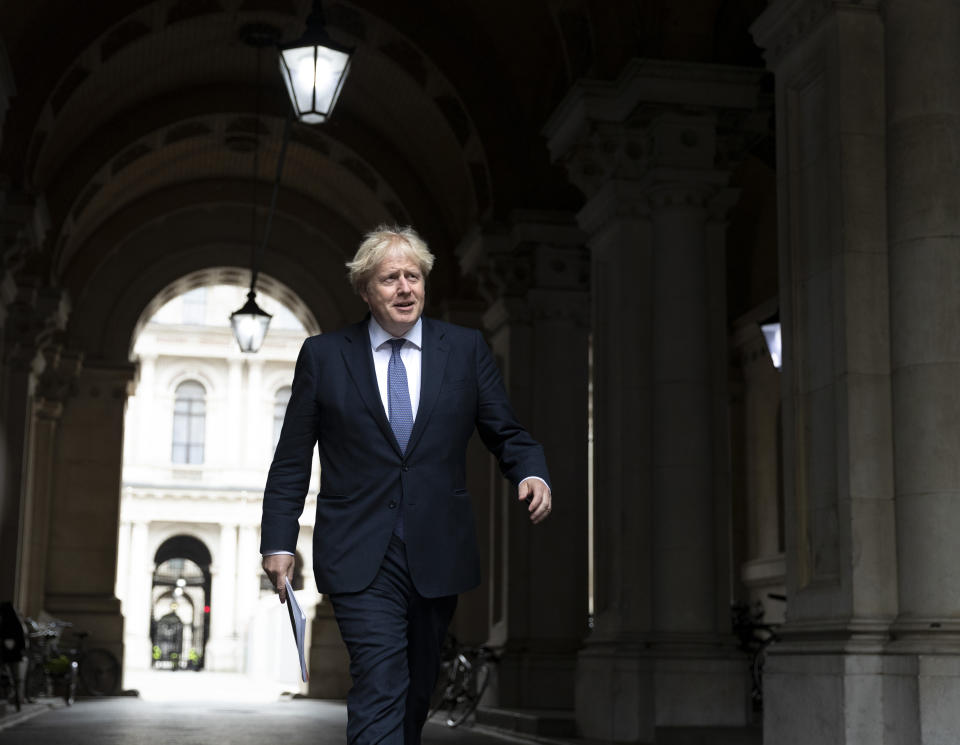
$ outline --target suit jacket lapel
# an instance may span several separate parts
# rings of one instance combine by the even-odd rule
[[[388,441],[397,453],[401,455],[398,443],[384,411],[374,368],[367,321],[366,320],[352,326],[345,335],[346,342],[343,346],[342,353],[347,369],[357,388],[361,398]]]
[[[423,317],[423,331],[421,357],[421,391],[418,409],[410,439],[407,445],[406,454],[410,455],[426,427],[437,400],[442,380],[449,349],[443,338],[443,332],[429,319]]]

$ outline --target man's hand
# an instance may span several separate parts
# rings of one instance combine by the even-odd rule
[[[286,592],[284,578],[292,579],[294,571],[294,556],[286,554],[265,555],[262,560],[262,567],[279,594],[280,603],[286,603]]]
[[[518,489],[518,500],[528,502],[528,510],[531,514],[531,521],[535,524],[540,523],[550,514],[552,507],[552,496],[550,488],[541,480],[537,478],[527,478],[520,483]]]

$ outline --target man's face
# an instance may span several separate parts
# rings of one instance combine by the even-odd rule
[[[398,249],[393,249],[379,264],[364,289],[360,291],[361,297],[367,304],[373,317],[382,328],[394,337],[402,336],[413,327],[423,311],[425,295],[424,277],[419,266],[411,256]]]

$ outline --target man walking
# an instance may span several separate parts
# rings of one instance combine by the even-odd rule
[[[514,483],[535,524],[551,512],[551,494],[543,451],[515,419],[491,354],[478,331],[422,317],[426,280],[435,258],[412,228],[379,229],[368,234],[348,267],[352,285],[371,310],[368,318],[344,329],[306,339],[297,361],[289,404],[265,489],[261,534],[262,565],[285,603],[284,577],[291,577],[300,517],[309,483],[313,446],[319,447],[322,483],[317,502],[313,557],[318,589],[329,597],[349,655],[353,687],[348,696],[348,743],[418,745],[439,667],[441,645],[456,605],[457,595],[480,583],[480,562],[470,498],[465,488],[466,444],[476,428],[506,477]]]

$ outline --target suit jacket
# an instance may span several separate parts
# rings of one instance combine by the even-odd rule
[[[324,593],[358,592],[370,584],[379,569],[396,522],[397,509],[404,509],[404,529],[408,564],[412,582],[423,597],[436,597],[464,592],[480,583],[480,564],[471,499],[465,487],[465,460],[468,441],[475,428],[512,483],[531,475],[549,480],[542,447],[521,427],[511,409],[497,366],[479,331],[423,318],[420,404],[405,454],[401,452],[387,418],[377,385],[367,321],[306,339],[297,361],[289,404],[265,488],[261,532],[261,550],[295,550],[301,514],[309,484],[313,446],[318,446],[321,467],[312,556],[318,589]]]

